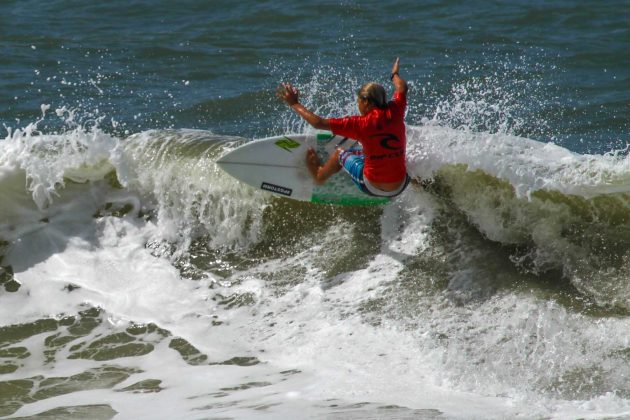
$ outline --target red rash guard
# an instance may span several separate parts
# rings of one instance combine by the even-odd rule
[[[406,137],[404,119],[405,110],[407,105],[406,94],[402,92],[395,92],[386,109],[374,108],[363,116],[353,116],[341,118],[333,118],[329,119],[331,130],[334,134],[358,140],[362,144],[365,157],[363,175],[370,181],[380,183],[386,183],[402,181],[406,175],[405,157],[406,145]]]

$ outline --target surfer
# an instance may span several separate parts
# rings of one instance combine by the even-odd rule
[[[333,134],[355,139],[362,145],[362,149],[351,148],[347,150],[337,149],[325,163],[321,163],[314,149],[309,149],[306,158],[306,164],[313,177],[316,184],[321,185],[331,176],[343,168],[351,177],[360,190],[369,195],[387,197],[397,196],[405,189],[410,180],[405,167],[406,139],[404,118],[407,101],[408,84],[399,75],[399,57],[394,63],[390,77],[395,90],[392,98],[388,103],[385,89],[382,85],[372,82],[366,84],[358,91],[357,104],[360,115],[340,118],[324,118],[311,111],[299,102],[299,91],[289,83],[282,83],[277,90],[277,96],[284,101],[301,117],[316,129],[332,131]]]

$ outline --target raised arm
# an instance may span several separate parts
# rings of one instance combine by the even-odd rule
[[[299,102],[299,91],[289,83],[282,83],[278,88],[276,92],[277,96],[288,104],[295,112],[312,126],[317,129],[326,130],[330,130],[330,125],[328,119],[321,117],[309,110]]]
[[[401,92],[406,94],[408,90],[408,86],[406,81],[400,77],[399,72],[399,68],[400,60],[401,59],[397,58],[394,63],[391,74],[391,79],[395,89],[397,92]]]

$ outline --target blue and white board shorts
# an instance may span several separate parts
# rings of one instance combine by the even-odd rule
[[[392,198],[402,193],[408,185],[410,181],[410,178],[407,174],[405,180],[401,186],[395,190],[391,191],[383,191],[370,184],[368,180],[364,178],[363,173],[365,156],[361,148],[357,149],[351,148],[340,153],[338,157],[338,160],[343,169],[349,174],[352,180],[362,192],[371,196]]]

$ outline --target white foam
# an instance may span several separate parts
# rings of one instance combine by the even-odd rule
[[[584,155],[573,152],[552,143],[546,143],[511,135],[479,133],[430,125],[412,126],[408,128],[408,164],[410,172],[416,176],[424,178],[430,177],[444,165],[465,164],[469,170],[482,170],[488,174],[507,181],[512,185],[517,195],[521,197],[528,196],[531,192],[542,189],[554,190],[567,194],[573,194],[589,197],[602,194],[630,191],[630,173],[627,169],[627,159],[623,156],[614,154],[602,155]]]
[[[113,168],[109,161],[110,154],[118,140],[97,129],[86,131],[81,128],[76,128],[61,135],[46,135],[37,133],[37,124],[31,124],[27,128],[10,133],[0,145],[0,166],[18,167],[26,173],[27,187],[39,209],[43,209],[52,202],[57,189],[65,185],[65,178],[78,182],[86,182],[92,180],[99,180]]]
[[[172,132],[144,132],[130,138],[118,148],[112,160],[116,167],[119,180],[128,190],[136,192],[142,196],[151,196],[157,211],[157,222],[160,226],[160,236],[154,239],[177,243],[180,253],[185,253],[192,240],[201,232],[210,238],[209,245],[213,248],[246,247],[257,241],[262,212],[266,206],[267,196],[229,178],[214,164],[218,150],[216,144],[207,142],[205,147],[202,141],[207,141],[208,132],[189,130],[180,130]]]
[[[0,317],[7,325],[78,312],[85,304],[102,308],[110,321],[92,336],[126,326],[128,322],[153,323],[190,342],[216,364],[237,356],[256,357],[261,363],[252,366],[188,365],[164,340],[145,356],[120,358],[107,363],[143,369],[113,389],[84,391],[50,398],[24,406],[16,415],[31,415],[63,405],[108,403],[125,418],[195,418],[201,415],[272,418],[330,414],[364,402],[440,411],[451,418],[565,417],[628,413],[628,400],[614,395],[600,395],[573,401],[556,398],[543,387],[575,369],[603,366],[612,361],[610,354],[627,347],[625,318],[590,319],[533,296],[498,293],[477,306],[458,307],[439,294],[416,289],[412,283],[433,280],[415,278],[406,262],[429,251],[433,222],[440,209],[433,197],[411,186],[401,197],[382,211],[380,245],[366,264],[328,279],[330,256],[354,239],[352,222],[339,222],[293,251],[291,257],[262,260],[220,279],[211,274],[196,282],[182,277],[169,258],[161,258],[146,244],[156,240],[175,240],[184,252],[201,225],[212,247],[255,244],[266,198],[215,175],[211,155],[168,160],[169,147],[145,133],[125,144],[109,138],[89,162],[89,168],[101,168],[99,158],[107,154],[125,189],[117,190],[100,180],[104,171],[81,168],[85,159],[63,161],[49,172],[25,162],[31,149],[10,146],[0,170],[0,185],[16,199],[12,207],[2,205],[8,221],[3,223],[1,236],[13,240],[3,262],[12,265],[22,286],[18,292],[0,295]],[[433,127],[411,128],[410,171],[425,178],[445,164],[462,163],[508,180],[522,194],[542,187],[587,192],[589,186],[602,187],[601,178],[586,175],[585,168],[617,169],[617,159],[610,157],[581,158],[567,150],[507,136],[478,135]],[[40,355],[29,359],[29,365],[5,377],[11,379],[34,375],[69,376],[102,365],[98,361],[61,359],[47,367],[40,360],[43,336],[39,335],[23,342]],[[164,390],[158,393],[134,394],[116,391],[143,379],[161,379]],[[303,280],[279,289],[267,275],[283,270],[305,272]],[[28,174],[38,174],[44,200],[32,199],[17,187]],[[133,210],[125,216],[94,215],[107,203],[132,203]],[[251,295],[252,303],[229,309],[212,298],[232,294]],[[78,179],[93,179],[87,185],[68,183],[62,189],[56,182],[74,169]],[[148,205],[157,207],[157,219],[139,218],[137,211]],[[246,218],[254,218],[252,231],[243,230]],[[610,379],[622,381],[623,365]],[[569,174],[576,169],[587,176],[570,179]],[[80,287],[71,292],[63,288],[69,283]],[[406,296],[415,306],[402,308]],[[248,389],[237,389],[247,383],[260,383]],[[58,137],[39,140],[58,142]],[[80,147],[67,152],[71,157]]]

